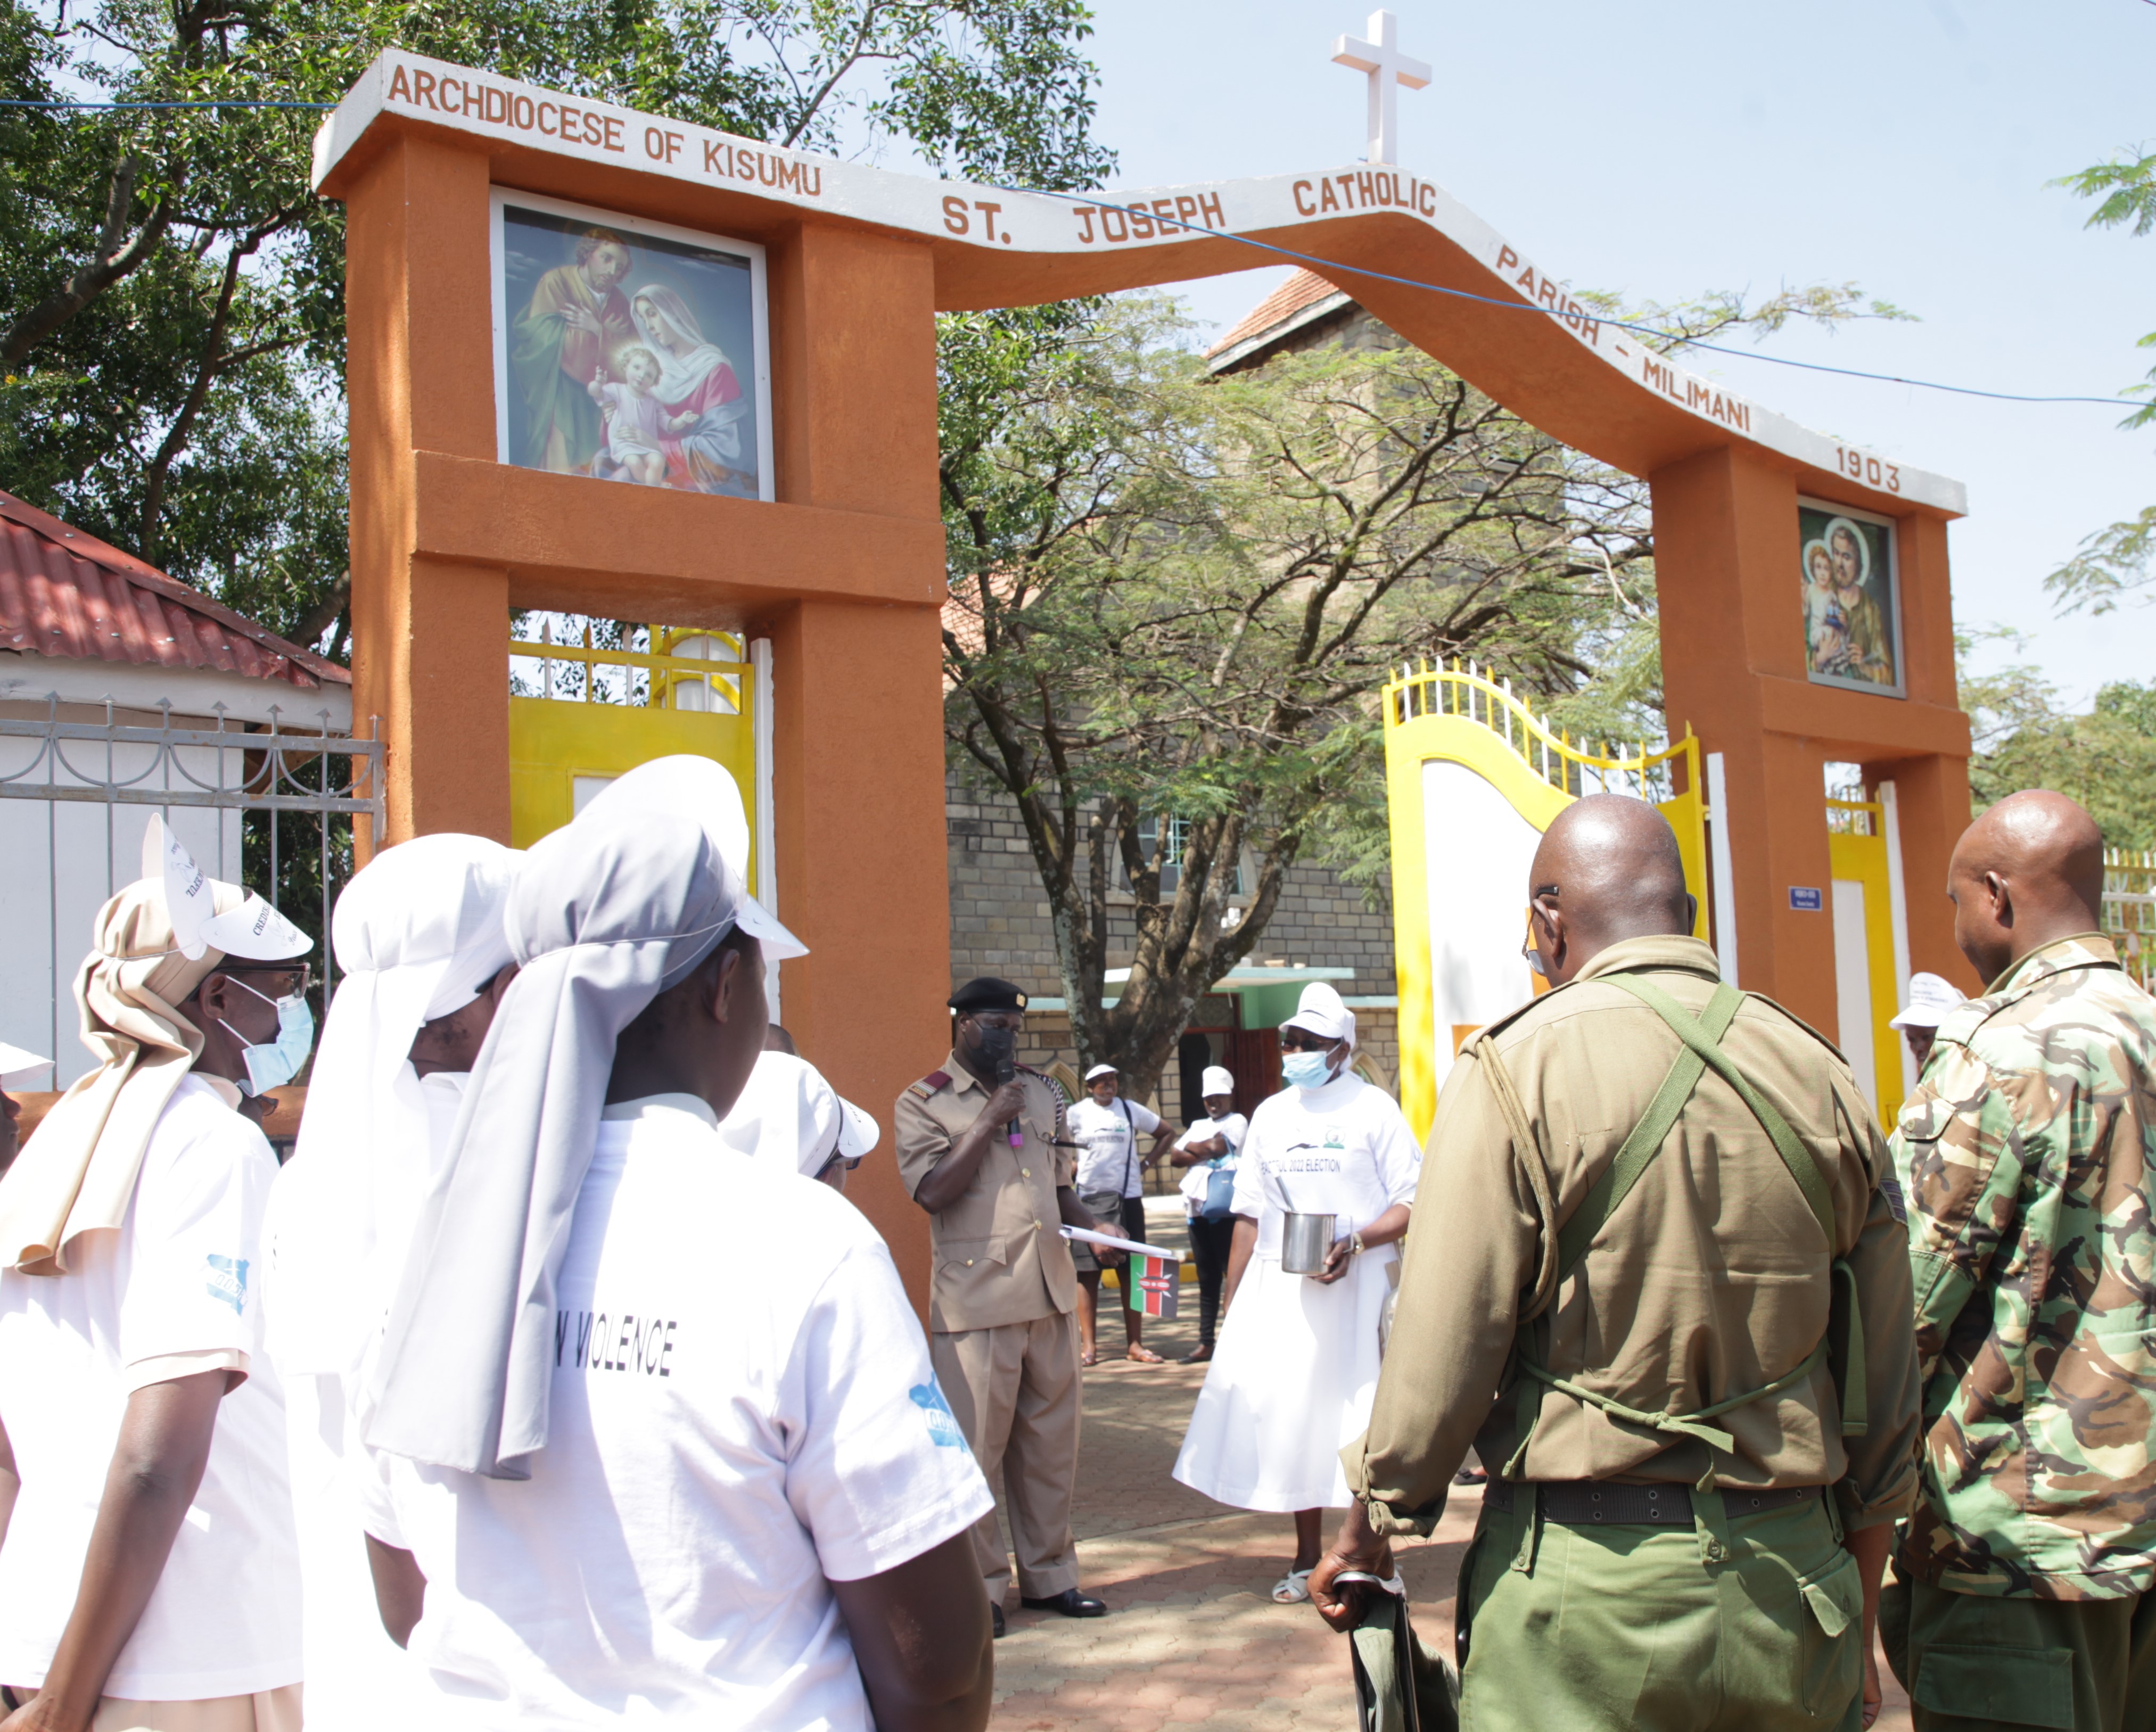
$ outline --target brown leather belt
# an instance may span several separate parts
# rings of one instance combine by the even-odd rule
[[[1689,1489],[1681,1483],[1644,1485],[1592,1481],[1550,1482],[1511,1482],[1492,1478],[1485,1487],[1483,1504],[1497,1513],[1511,1513],[1517,1493],[1540,1490],[1543,1519],[1569,1525],[1617,1524],[1693,1525],[1694,1517]],[[1790,1507],[1822,1495],[1822,1486],[1779,1489],[1724,1489],[1720,1494],[1727,1516],[1733,1519]]]

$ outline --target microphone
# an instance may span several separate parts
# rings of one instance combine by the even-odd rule
[[[1008,1050],[998,1055],[996,1068],[998,1086],[1008,1084],[1015,1079],[1016,1071],[1014,1058]],[[1021,1148],[1024,1139],[1020,1118],[1014,1117],[1006,1129],[1009,1146],[1014,1150]]]

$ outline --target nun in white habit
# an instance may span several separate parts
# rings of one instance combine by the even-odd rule
[[[345,889],[332,915],[332,943],[342,976],[325,1022],[295,1156],[279,1175],[270,1207],[265,1297],[270,1350],[285,1381],[293,1489],[300,1549],[307,1721],[315,1732],[381,1724],[400,1717],[406,1661],[377,1617],[354,1478],[374,1471],[357,1439],[372,1406],[371,1385],[384,1324],[421,1203],[444,1156],[470,1066],[514,968],[504,916],[521,855],[484,838],[444,833],[415,838],[379,854]]]
[[[1306,1576],[1321,1555],[1322,1511],[1350,1501],[1337,1452],[1365,1428],[1378,1377],[1384,1309],[1419,1171],[1421,1154],[1395,1101],[1349,1069],[1355,1043],[1355,1017],[1329,985],[1306,986],[1296,1012],[1281,1028],[1284,1088],[1253,1113],[1238,1166],[1233,1207],[1236,1222],[1226,1281],[1226,1319],[1174,1470],[1175,1478],[1228,1505],[1296,1514],[1296,1556],[1272,1594],[1282,1604],[1307,1600]],[[1290,1212],[1333,1216],[1336,1236],[1323,1270],[1306,1276],[1282,1270],[1283,1219]]]

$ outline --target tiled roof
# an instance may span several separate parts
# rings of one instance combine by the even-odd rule
[[[209,669],[285,684],[303,690],[351,684],[350,672],[315,653],[290,643],[193,588],[8,494],[0,491],[0,646],[54,658]]]
[[[1306,269],[1298,269],[1221,340],[1205,352],[1208,359],[1262,336],[1317,303],[1342,292],[1333,284]]]

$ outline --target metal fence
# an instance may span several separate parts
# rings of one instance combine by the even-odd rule
[[[2105,930],[2114,938],[2123,965],[2146,990],[2156,991],[2156,852],[2107,848],[2103,910]]]
[[[369,846],[379,838],[383,814],[381,742],[336,730],[326,710],[308,718],[272,707],[266,725],[235,721],[218,705],[210,716],[176,715],[169,700],[150,710],[105,699],[101,705],[49,695],[43,715],[0,715],[0,801],[17,803],[0,807],[0,960],[10,981],[0,1015],[0,1037],[55,1056],[54,1086],[62,1086],[88,1063],[74,1036],[73,976],[89,945],[96,908],[139,874],[141,839],[151,812],[160,812],[209,874],[256,891],[316,938],[316,966],[324,1003],[335,980],[326,921],[336,894],[353,869],[353,826],[365,821]]]

